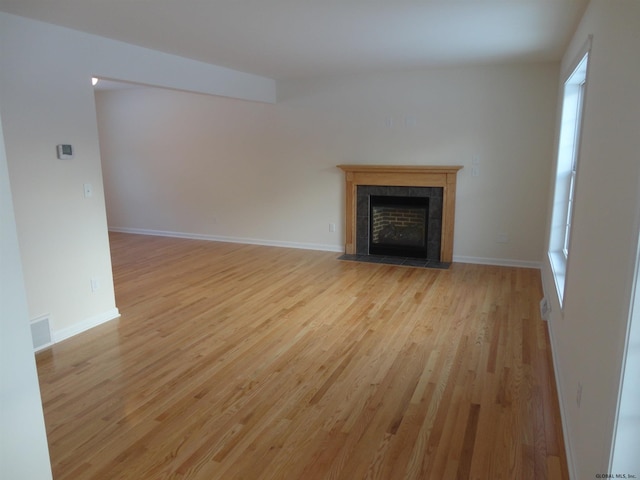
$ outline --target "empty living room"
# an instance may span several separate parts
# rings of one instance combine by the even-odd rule
[[[475,0],[295,2],[158,1],[0,0],[0,179],[1,193],[0,477],[14,480],[83,479],[546,479],[640,478],[640,156],[640,3],[636,0]]]

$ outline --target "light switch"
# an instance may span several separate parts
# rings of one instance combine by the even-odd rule
[[[84,183],[86,184],[83,184],[84,192],[84,196],[85,198],[89,198],[92,197],[93,193],[93,189],[92,184],[88,183]]]

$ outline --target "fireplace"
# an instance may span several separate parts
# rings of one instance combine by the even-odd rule
[[[370,258],[374,262],[381,257],[388,258],[389,253],[371,254],[370,247],[371,239],[375,252],[376,243],[387,244],[387,240],[380,241],[374,234],[378,227],[372,227],[371,210],[380,197],[387,197],[383,202],[399,203],[396,198],[405,197],[417,198],[402,206],[405,210],[410,209],[412,216],[417,216],[415,211],[422,209],[425,216],[424,225],[424,239],[421,228],[411,235],[412,241],[407,240],[406,234],[400,235],[400,248],[406,247],[405,243],[411,243],[410,247],[420,249],[404,255],[408,258],[406,265],[422,262],[427,266],[440,263],[448,265],[453,259],[453,233],[455,211],[456,175],[461,166],[411,166],[389,165],[338,165],[345,173],[346,186],[345,209],[345,257]],[[382,211],[387,212],[388,205],[382,205]],[[405,226],[395,224],[396,231],[403,230],[398,226]]]
[[[369,254],[423,258],[427,258],[427,239],[429,204],[429,198],[398,196],[371,195],[369,201],[369,226],[368,245]]]

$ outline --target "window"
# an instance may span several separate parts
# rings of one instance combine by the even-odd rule
[[[566,217],[563,247],[562,251],[566,259],[568,257],[571,229],[571,225],[573,214],[573,210],[577,169],[577,163],[579,147],[579,138],[585,82],[583,78],[582,81],[578,86],[577,92],[575,93],[571,107],[575,107],[575,115],[573,115],[567,127],[571,134],[573,141],[571,145],[571,166],[569,176],[569,186],[566,210]]]
[[[579,59],[575,67],[568,76],[564,84],[557,157],[557,165],[551,227],[549,243],[549,256],[559,298],[561,305],[564,297],[565,280],[571,244],[571,236],[574,214],[577,183],[582,116],[587,77],[588,49]]]

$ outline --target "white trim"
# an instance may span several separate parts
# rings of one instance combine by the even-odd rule
[[[592,35],[589,36],[569,65],[570,69],[562,74],[561,94],[559,100],[560,106],[556,128],[556,138],[552,204],[550,222],[548,233],[548,259],[555,282],[560,309],[564,311],[568,270],[570,258],[572,224],[577,210],[576,201],[579,183],[578,163],[580,163],[581,145],[583,138],[584,123],[588,85],[589,60],[591,53]],[[567,104],[567,98],[572,91],[579,96],[574,103]],[[565,137],[568,132],[573,139],[568,143]],[[562,177],[570,176],[569,185]],[[567,106],[576,111],[566,111]],[[566,150],[570,142],[571,150]]]
[[[301,249],[344,253],[344,249],[343,245],[317,244],[268,240],[242,237],[233,237],[159,230],[119,227],[109,227],[109,231],[114,232],[190,239],[234,243]],[[486,258],[482,257],[460,256],[453,255],[453,262],[515,267],[532,268],[541,269],[541,262],[510,259]]]
[[[556,353],[558,350],[553,329],[554,320],[553,311],[552,311],[548,321],[546,322],[549,334],[551,352],[557,396],[558,398],[560,415],[561,419],[565,452],[567,459],[567,466],[570,479],[577,478],[575,474],[576,470],[575,468],[573,451],[568,425],[567,414],[565,408],[565,402],[563,396],[563,391],[561,387],[565,382],[561,380],[561,372],[558,365]],[[542,286],[544,298],[549,298],[551,292],[556,293],[553,289],[549,291],[546,285],[544,271],[542,277]]]
[[[553,277],[556,290],[556,294],[560,307],[561,312],[564,316],[564,300],[566,291],[565,287],[566,283],[567,265],[568,259],[564,256],[562,252],[554,251],[548,251],[548,263],[550,267],[550,271]]]
[[[615,412],[613,420],[613,433],[609,458],[609,471],[616,466],[614,465],[616,446],[619,439],[618,435],[619,423],[621,412],[625,386],[625,382],[635,381],[635,377],[628,373],[630,344],[640,339],[637,332],[634,338],[634,322],[640,322],[640,210],[637,210],[635,215],[634,238],[635,249],[634,256],[634,267],[629,291],[630,305],[626,328],[620,375]],[[636,363],[632,365],[631,370],[636,370],[640,366]],[[640,329],[635,329],[636,332],[640,331]]]
[[[571,62],[567,64],[561,75],[563,85],[574,72],[582,60],[584,56],[590,53],[592,47],[593,39],[593,34],[589,34],[587,38],[583,44],[580,48],[572,58]]]
[[[53,332],[53,342],[57,343],[90,329],[94,327],[120,317],[120,314],[117,308],[115,308],[88,318],[80,322],[65,328]]]
[[[541,269],[541,262],[510,259],[490,258],[481,257],[463,256],[453,255],[453,262],[462,263],[467,263],[498,266],[515,267],[528,268]]]
[[[344,252],[344,246],[340,245],[305,243],[282,241],[259,239],[243,237],[234,237],[202,234],[168,231],[133,228],[109,227],[109,231],[116,232],[146,235],[181,238],[221,242],[245,244],[291,248],[335,252]]]

